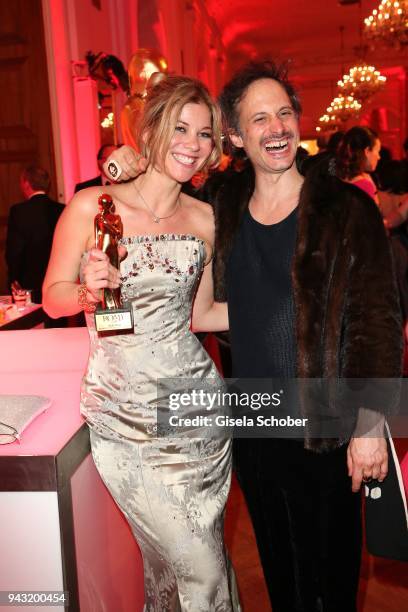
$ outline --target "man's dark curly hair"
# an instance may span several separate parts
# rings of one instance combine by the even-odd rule
[[[295,89],[288,79],[288,67],[286,63],[279,65],[270,60],[251,62],[235,74],[231,80],[225,85],[219,97],[219,101],[227,128],[239,133],[239,128],[238,105],[244,96],[249,86],[254,82],[261,79],[272,79],[279,83],[285,90],[297,115],[301,113],[301,104],[297,93]]]

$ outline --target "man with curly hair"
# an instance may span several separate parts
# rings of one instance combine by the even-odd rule
[[[402,350],[400,311],[389,247],[380,214],[371,197],[335,176],[335,168],[320,164],[303,179],[295,164],[299,141],[300,101],[283,68],[269,61],[247,65],[226,84],[219,98],[230,140],[236,149],[245,151],[247,160],[242,169],[228,171],[205,189],[214,207],[216,226],[214,269],[215,300],[228,302],[233,377],[245,379],[378,379],[400,377]],[[344,397],[327,404],[327,417],[338,424],[338,436],[327,437],[315,403],[299,396],[291,409],[309,420],[303,438],[236,439],[234,452],[237,473],[252,518],[260,556],[274,612],[355,612],[361,553],[361,482],[373,479],[383,480],[387,473],[387,448],[383,433],[383,412],[392,407],[396,397],[388,397],[389,405],[383,406],[381,397],[365,406],[347,404],[347,419],[344,410]],[[137,171],[129,149],[118,159],[125,178]]]

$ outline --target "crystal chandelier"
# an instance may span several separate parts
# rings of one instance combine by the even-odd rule
[[[369,42],[373,45],[379,41],[388,45],[400,48],[408,43],[408,0],[381,0],[378,8],[373,10],[372,14],[364,20],[364,35]]]
[[[323,114],[319,119],[319,124],[316,128],[316,131],[320,132],[321,131],[334,131],[339,128],[341,123],[335,115]]]
[[[357,101],[361,102],[372,96],[383,87],[386,81],[386,77],[373,67],[368,65],[363,62],[361,62],[350,68],[348,75],[343,75],[343,79],[338,81],[338,85],[342,94],[346,95],[352,95]]]
[[[344,96],[341,92],[338,97],[334,98],[330,105],[327,109],[327,113],[319,118],[319,127],[324,130],[334,129],[352,117],[358,115],[362,104],[351,95]]]

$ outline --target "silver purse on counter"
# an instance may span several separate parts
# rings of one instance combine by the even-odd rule
[[[34,419],[48,408],[51,403],[50,399],[42,396],[30,395],[0,395],[0,444],[5,444],[13,442],[20,439],[22,433],[30,424]]]

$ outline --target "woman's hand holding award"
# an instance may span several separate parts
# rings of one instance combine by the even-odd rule
[[[98,203],[100,212],[95,216],[94,225],[95,247],[106,253],[111,264],[115,267],[119,269],[120,258],[118,250],[119,242],[123,235],[123,227],[121,219],[119,215],[115,213],[115,208],[111,196],[107,194],[103,194],[98,198]],[[129,330],[133,330],[133,314],[131,304],[123,304],[120,287],[112,289],[108,288],[102,289],[102,296],[100,304],[95,313],[95,324],[97,332],[108,332]]]

